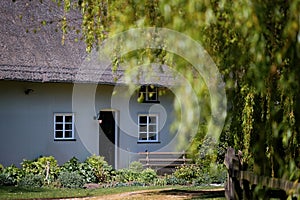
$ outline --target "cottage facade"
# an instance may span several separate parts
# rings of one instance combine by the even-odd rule
[[[59,29],[58,19],[63,15],[61,10],[54,11],[56,5],[50,0],[39,3],[5,0],[0,2],[0,46],[0,139],[0,163],[6,166],[12,164],[19,165],[23,159],[34,159],[40,156],[54,156],[62,164],[74,156],[82,160],[93,154],[104,156],[107,161],[116,168],[127,167],[130,162],[138,159],[138,152],[151,151],[176,151],[176,134],[170,133],[170,126],[174,118],[173,103],[175,96],[169,87],[174,78],[159,73],[151,82],[144,81],[138,82],[135,90],[131,90],[122,78],[122,69],[113,74],[109,68],[98,63],[86,64],[87,60],[93,61],[85,51],[85,46],[82,41],[74,42],[79,36],[74,31],[70,31],[62,46],[61,40],[62,35]],[[76,26],[80,20],[80,16],[74,12],[70,26]],[[41,26],[41,21],[46,21],[46,26]],[[116,82],[116,73],[119,78]]]

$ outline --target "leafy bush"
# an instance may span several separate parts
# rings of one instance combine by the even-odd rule
[[[227,171],[224,165],[220,164],[216,165],[214,165],[214,166],[210,168],[210,175],[211,183],[224,183],[226,181],[227,175]]]
[[[12,185],[16,185],[19,180],[20,180],[23,175],[22,171],[14,165],[11,165],[11,166],[4,168],[1,174],[0,175],[0,185],[5,185],[7,186]]]
[[[201,174],[195,179],[193,183],[195,186],[199,185],[215,183],[219,183],[221,184],[225,182],[226,181],[227,173],[226,168],[221,164],[211,164],[210,168],[208,169],[202,170]]]
[[[72,172],[64,171],[66,172],[61,172],[59,176],[58,175],[58,180],[61,184],[62,187],[69,188],[82,188],[84,184],[84,181],[81,175],[78,174],[78,172]]]
[[[85,162],[86,163],[91,166],[98,181],[101,182],[107,182],[111,180],[114,172],[112,166],[107,163],[102,156],[93,155],[89,157],[88,157]]]
[[[153,184],[157,178],[157,176],[156,172],[152,169],[150,168],[148,168],[144,170],[140,173],[140,178],[139,178],[141,182],[148,184]]]
[[[201,170],[199,166],[197,165],[184,165],[182,166],[177,168],[175,172],[174,173],[174,177],[176,177],[178,179],[182,179],[186,181],[187,182],[192,183],[193,180],[198,178],[201,174]]]
[[[29,187],[41,187],[43,185],[44,181],[44,179],[42,175],[38,174],[28,174],[21,178],[21,179],[18,184],[18,186]]]
[[[167,180],[165,176],[163,177],[157,177],[159,178],[155,179],[154,184],[156,186],[166,186],[167,184]]]
[[[135,172],[138,172],[139,173],[143,171],[143,164],[141,162],[135,161],[133,162],[131,162],[129,166],[129,169]]]
[[[216,183],[224,183],[227,175],[226,170],[222,164],[211,163],[209,166],[203,167],[198,165],[182,166],[176,169],[176,170],[173,175],[174,175],[175,180],[169,180],[166,182],[183,182],[180,180],[184,180],[187,183],[192,183],[196,186],[205,184]]]
[[[10,186],[15,185],[15,181],[10,177],[6,174],[2,173],[0,175],[0,186]]]
[[[146,169],[140,172],[136,171],[136,170],[124,168],[125,169],[121,169],[116,172],[115,181],[122,183],[133,182],[137,182],[145,184],[154,184],[157,178],[157,174],[156,173],[153,169],[149,168]]]
[[[85,183],[92,183],[97,182],[97,178],[95,174],[94,170],[91,165],[88,165],[90,164],[83,162],[85,163],[80,163],[79,168],[79,173],[82,177]]]
[[[203,174],[197,178],[192,181],[192,185],[194,186],[198,186],[205,185],[212,183],[210,174],[209,173],[205,173]]]
[[[3,165],[1,163],[0,166],[0,172],[1,174],[4,169]]]
[[[34,175],[41,175],[44,179],[46,181],[49,183],[52,181],[54,181],[58,174],[60,170],[59,169],[57,162],[53,156],[48,156],[50,157],[41,157],[35,160],[25,160],[21,163],[22,169],[25,175],[33,174]],[[49,174],[47,178],[46,176],[47,170],[46,171],[47,167],[47,166],[49,162]]]
[[[135,171],[130,169],[124,168],[125,169],[121,169],[116,172],[115,180],[119,182],[124,183],[132,181],[137,181],[139,179],[140,173],[139,173]]]
[[[173,175],[169,175],[168,177],[167,175],[165,179],[166,185],[186,185],[187,183],[187,181],[183,179],[178,178]]]
[[[85,162],[84,163],[80,163],[78,159],[75,156],[68,161],[64,163],[61,167],[61,171],[64,172],[75,172],[79,174],[83,179],[84,181],[84,183],[89,183],[96,182],[97,180],[94,170],[91,165]]]
[[[28,160],[24,159],[22,163],[21,162],[22,170],[23,170],[25,174],[38,174],[42,173],[44,169],[41,168],[43,167],[38,164],[41,164],[36,162],[38,161],[34,160]]]
[[[65,162],[60,168],[62,172],[71,172],[78,171],[79,169],[80,162],[79,161],[76,157],[72,157],[69,161]]]
[[[48,162],[49,162],[50,166],[50,177],[52,181],[55,177],[57,177],[60,171],[60,169],[58,165],[57,161],[53,156],[49,156],[47,157],[42,157],[38,158],[37,162],[41,163],[44,168],[45,171],[45,167],[46,167]],[[44,173],[45,174],[47,172],[44,172]]]

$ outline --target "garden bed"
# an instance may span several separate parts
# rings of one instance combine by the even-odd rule
[[[115,195],[114,198],[118,197],[121,192],[122,195],[137,196],[138,200],[142,194],[143,198],[150,199],[155,196],[160,196],[165,199],[171,196],[181,197],[205,196],[207,192],[203,191],[199,192],[197,188],[214,183],[224,183],[226,174],[222,166],[218,165],[203,167],[198,167],[201,165],[184,165],[175,169],[174,173],[166,175],[159,176],[155,170],[150,168],[143,168],[142,163],[134,161],[127,168],[115,170],[100,156],[92,155],[83,162],[79,162],[77,158],[72,158],[60,167],[53,156],[43,157],[33,160],[24,160],[21,164],[21,169],[13,165],[6,167],[0,166],[0,199],[40,199],[45,198],[50,199],[94,197],[99,198],[104,195]],[[145,190],[151,190],[153,189],[159,189],[159,191],[143,191],[141,194],[136,191]],[[215,191],[216,196],[220,195]],[[190,191],[191,187],[195,191]]]

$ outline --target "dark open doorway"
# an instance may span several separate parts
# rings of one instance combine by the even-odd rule
[[[99,155],[104,156],[106,161],[115,168],[115,153],[116,133],[116,128],[115,115],[116,115],[115,111],[100,111],[100,115],[99,120],[101,120],[100,122],[100,126],[99,131],[100,129],[99,146]]]

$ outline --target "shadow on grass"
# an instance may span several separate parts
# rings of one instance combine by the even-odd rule
[[[216,198],[225,199],[225,194],[224,190],[202,190],[197,191],[180,189],[172,189],[168,190],[161,190],[163,191],[145,193],[143,194],[148,196],[155,195],[164,195],[182,197],[186,197],[189,199],[212,199]]]

